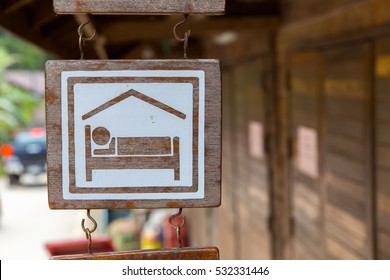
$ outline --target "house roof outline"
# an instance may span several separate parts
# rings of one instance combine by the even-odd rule
[[[115,105],[123,101],[128,98],[133,97],[137,98],[156,107],[184,120],[187,116],[183,113],[159,101],[144,94],[133,89],[131,89],[106,102],[92,110],[82,116],[82,120],[86,120]]]

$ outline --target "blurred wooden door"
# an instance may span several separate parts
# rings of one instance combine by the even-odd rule
[[[269,229],[270,206],[269,157],[266,146],[268,125],[267,121],[269,108],[267,104],[267,86],[270,69],[269,59],[265,56],[258,56],[257,58],[237,64],[232,69],[231,83],[234,87],[234,93],[232,107],[234,111],[232,120],[234,128],[233,140],[234,144],[234,179],[233,202],[236,206],[237,215],[235,222],[237,234],[237,253],[240,259],[272,259],[272,241]]]
[[[370,259],[374,258],[373,229],[374,224],[373,215],[373,197],[374,193],[373,170],[373,152],[372,87],[372,47],[370,43],[351,45],[324,52],[324,148],[323,152],[324,176],[324,209],[325,257],[332,259]]]
[[[291,210],[293,223],[291,239],[291,256],[295,259],[369,259],[374,257],[374,211],[373,142],[372,65],[372,44],[366,43],[315,51],[296,53],[291,56],[290,65],[290,113],[291,119],[290,131],[292,146],[291,172],[290,182]]]
[[[289,182],[291,210],[291,238],[290,242],[291,246],[291,258],[296,259],[321,259],[323,254],[322,249],[322,223],[323,221],[321,180],[320,165],[320,151],[321,129],[320,115],[321,113],[321,86],[323,67],[322,57],[320,53],[314,51],[293,54],[290,58],[289,97],[290,111],[289,148],[291,156],[290,161],[290,178]]]

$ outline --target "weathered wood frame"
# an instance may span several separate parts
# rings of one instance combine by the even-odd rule
[[[149,0],[140,0],[136,1],[132,0],[103,1],[85,0],[77,1],[54,0],[54,11],[58,14],[75,14],[79,13],[98,14],[140,14],[144,15],[179,14],[196,14],[219,15],[224,14],[225,8],[225,0],[161,0],[157,1]]]
[[[218,248],[214,247],[206,247],[204,248],[183,248],[163,249],[147,250],[143,250],[124,252],[101,253],[91,254],[66,255],[60,256],[55,256],[50,259],[55,260],[220,260]]]
[[[46,65],[46,115],[47,137],[47,153],[49,204],[51,209],[109,209],[118,208],[122,209],[133,208],[158,208],[219,207],[221,200],[221,114],[221,78],[220,65],[217,60],[121,60],[114,61],[110,60],[91,61],[83,60],[75,61],[49,61]],[[100,70],[203,70],[205,75],[205,115],[204,138],[204,199],[191,199],[129,200],[82,200],[64,199],[62,165],[62,140],[61,73],[65,71],[97,71]],[[181,191],[193,191],[197,189],[197,178],[198,174],[194,174],[193,187],[158,187],[158,193],[167,193]],[[99,193],[109,192],[104,188],[84,188],[78,193]],[[145,192],[145,187],[132,187],[131,193]],[[75,181],[70,177],[70,191],[76,191]],[[74,141],[72,137],[69,138],[70,156],[74,148]],[[75,168],[70,163],[69,168],[69,177],[74,176]],[[130,187],[119,190],[111,189],[118,193],[130,191]],[[197,127],[194,126],[194,135],[197,135]],[[197,142],[194,146],[194,154],[197,150]],[[69,130],[70,136],[73,131]],[[73,125],[70,120],[69,125]]]

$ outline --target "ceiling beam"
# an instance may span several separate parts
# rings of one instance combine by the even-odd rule
[[[229,16],[278,16],[280,13],[280,1],[272,0],[230,0],[226,2],[226,15]]]
[[[32,28],[37,30],[38,29],[56,19],[57,15],[53,12],[53,9],[51,5],[48,5],[48,1],[46,0],[35,0],[34,7],[33,5],[33,10],[32,19],[33,17],[32,24]]]
[[[277,28],[279,21],[277,17],[250,17],[246,18],[236,17],[233,18],[225,17],[218,18],[214,17],[203,17],[196,19],[194,16],[194,20],[190,20],[178,29],[177,33],[181,34],[190,28],[191,32],[191,37],[206,37],[212,34],[220,33],[226,31],[244,32],[251,31],[259,32],[273,30]],[[105,34],[108,44],[119,44],[136,40],[156,40],[169,39],[173,38],[173,27],[175,23],[170,20],[163,21],[114,21],[101,24],[100,30],[102,34]]]
[[[10,15],[0,14],[0,25],[14,34],[27,41],[36,45],[52,54],[57,55],[61,57],[66,53],[66,50],[56,48],[55,42],[52,42],[51,39],[43,35],[39,30],[35,30],[31,28],[29,30],[30,25],[24,12],[25,11],[18,11]],[[15,20],[16,17],[19,20]]]
[[[6,14],[10,14],[27,5],[33,2],[33,0],[5,0],[7,1],[2,1],[2,3],[0,3],[0,8],[1,6],[2,13]]]

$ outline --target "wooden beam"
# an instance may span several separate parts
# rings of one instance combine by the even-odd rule
[[[156,40],[173,38],[173,32],[172,30],[175,23],[170,20],[156,23],[155,21],[118,21],[103,23],[101,29],[101,33],[105,35],[109,44],[118,44],[135,40]],[[267,30],[274,30],[278,25],[278,20],[276,17],[248,18],[212,18],[205,17],[191,21],[179,28],[178,32],[179,34],[183,33],[187,30],[191,30],[191,37],[205,37],[219,32],[230,31],[243,32],[252,31],[259,32]]]
[[[19,11],[12,14],[13,15],[0,14],[0,25],[4,28],[10,31],[14,34],[25,40],[30,42],[51,53],[60,56],[64,56],[67,50],[62,49],[58,49],[55,44],[50,40],[52,39],[44,35],[39,31],[29,28],[30,24],[26,17],[24,12]],[[19,20],[15,20],[16,17]]]
[[[229,0],[226,4],[226,15],[231,16],[231,15],[238,16],[268,16],[272,15],[277,16],[280,12],[280,6],[279,1],[261,0],[248,1],[242,0]]]
[[[55,49],[51,50],[57,53],[61,51],[60,57],[64,59],[80,59],[80,52],[78,44],[78,26],[73,16],[57,16],[54,20],[40,28],[40,33],[49,41],[50,41],[54,48]],[[83,48],[86,59],[93,59],[100,58],[96,51],[94,41],[88,41]]]
[[[53,11],[52,5],[48,5],[48,1],[46,0],[35,0],[35,2],[33,8],[33,15],[32,13],[33,21],[32,20],[33,25],[32,28],[37,30],[38,29],[54,20],[57,16]]]
[[[183,44],[180,42],[167,43],[167,47],[161,48],[161,41],[150,41],[146,43],[139,42],[139,44],[134,46],[125,52],[117,52],[113,53],[113,58],[128,59],[175,59],[183,57]],[[189,58],[198,57],[202,57],[203,52],[203,48],[200,41],[194,40],[189,42],[187,53]]]
[[[6,1],[2,1],[6,3],[1,3],[0,5],[1,9],[4,14],[9,14],[14,12],[28,4],[29,4],[34,1],[32,0],[16,0],[18,1],[13,0],[10,0]]]
[[[158,51],[155,47],[156,46],[151,46],[151,44],[147,44],[143,43],[145,44],[139,44],[131,48],[126,52],[121,54],[121,59],[148,59],[154,59],[159,56],[156,55]],[[145,54],[145,50],[147,50],[146,52]]]
[[[125,0],[107,1],[85,0],[54,0],[54,9],[57,14],[75,14],[79,13],[98,14],[140,14],[144,15],[179,14],[203,14],[216,15],[223,14],[225,9],[225,0],[199,0],[195,1],[191,0]]]
[[[55,256],[50,259],[55,260],[219,260],[219,252],[218,248],[214,247],[207,247],[205,248],[181,248],[142,250],[123,252],[108,252],[89,254],[67,255],[61,255]]]
[[[319,16],[309,17],[302,20],[283,25],[278,34],[279,44],[283,49],[297,49],[303,47],[316,47],[328,45],[332,45],[346,41],[346,36],[350,40],[360,40],[365,37],[372,38],[375,33],[384,34],[389,31],[387,29],[390,22],[390,13],[388,13],[390,6],[390,1],[386,0],[377,0],[373,1],[358,1],[334,10],[323,13]]]

